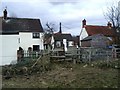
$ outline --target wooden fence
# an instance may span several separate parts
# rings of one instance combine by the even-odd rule
[[[17,61],[21,61],[31,59],[36,59],[40,57],[43,53],[43,51],[30,51],[32,52],[26,51],[17,51]]]
[[[91,62],[93,60],[112,60],[118,58],[120,58],[120,49],[118,50],[119,49],[112,50],[114,49],[99,48],[93,48],[89,47],[89,48],[87,47],[77,48],[73,47],[75,48],[69,48],[67,52],[61,51],[52,51],[46,52],[50,54],[50,59],[53,60],[55,59],[56,61],[59,60],[67,60],[65,61],[69,60],[75,62],[73,63],[78,62]],[[18,57],[18,61],[31,59],[36,59],[38,58],[45,53],[44,51],[40,51],[38,52],[34,51],[30,52],[26,51],[21,51],[23,52],[19,52],[17,53]]]
[[[84,47],[80,48],[69,48],[67,52],[65,52],[65,54],[60,56],[59,54],[55,54],[51,55],[51,61],[52,59],[56,59],[61,60],[59,59],[64,60],[72,60],[73,62],[77,61],[75,62],[90,62],[94,60],[107,60],[105,61],[113,60],[119,58],[120,58],[120,51],[117,51],[118,49],[113,52],[113,49],[101,48],[95,48],[87,47]],[[54,53],[56,52],[51,52]]]

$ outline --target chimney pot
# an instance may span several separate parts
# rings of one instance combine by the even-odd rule
[[[6,8],[3,12],[4,16],[4,19],[7,19],[7,12]]]
[[[110,29],[112,26],[111,21],[110,23],[109,21],[107,25]]]
[[[86,24],[86,20],[84,19],[82,22],[82,27],[84,28]]]
[[[59,33],[62,33],[61,25],[61,21],[60,23],[60,28]]]

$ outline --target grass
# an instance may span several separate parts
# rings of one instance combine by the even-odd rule
[[[117,88],[118,86],[118,72],[119,68],[114,68],[110,67],[104,68],[100,68],[103,66],[99,66],[99,64],[97,61],[97,65],[94,61],[92,64],[94,65],[82,63],[80,64],[74,64],[70,62],[61,62],[57,63],[50,63],[44,64],[49,67],[46,67],[51,69],[47,70],[40,71],[40,66],[39,69],[37,66],[41,65],[40,64],[39,62],[36,66],[37,67],[34,67],[37,71],[35,71],[30,75],[26,76],[22,75],[15,75],[10,79],[7,80],[3,78],[3,82],[2,84],[3,88]],[[117,62],[113,62],[114,65]],[[109,64],[112,65],[112,62]],[[42,63],[43,65],[43,62]]]

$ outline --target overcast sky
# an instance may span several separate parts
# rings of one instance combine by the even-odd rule
[[[3,16],[3,14],[2,12],[7,5],[8,16],[22,18],[39,18],[41,21],[43,28],[45,28],[45,24],[48,22],[51,22],[55,24],[56,30],[57,32],[59,29],[59,22],[63,23],[62,24],[62,31],[65,32],[70,33],[73,35],[79,35],[80,31],[82,27],[82,23],[81,23],[83,19],[86,19],[88,25],[106,25],[108,21],[105,18],[104,13],[106,12],[106,8],[109,6],[114,5],[112,4],[117,5],[116,2],[117,4],[119,0],[62,0],[64,1],[60,0],[2,0],[0,3],[0,16]]]

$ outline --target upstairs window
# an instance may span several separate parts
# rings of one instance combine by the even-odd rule
[[[33,38],[40,38],[40,33],[33,33]]]

